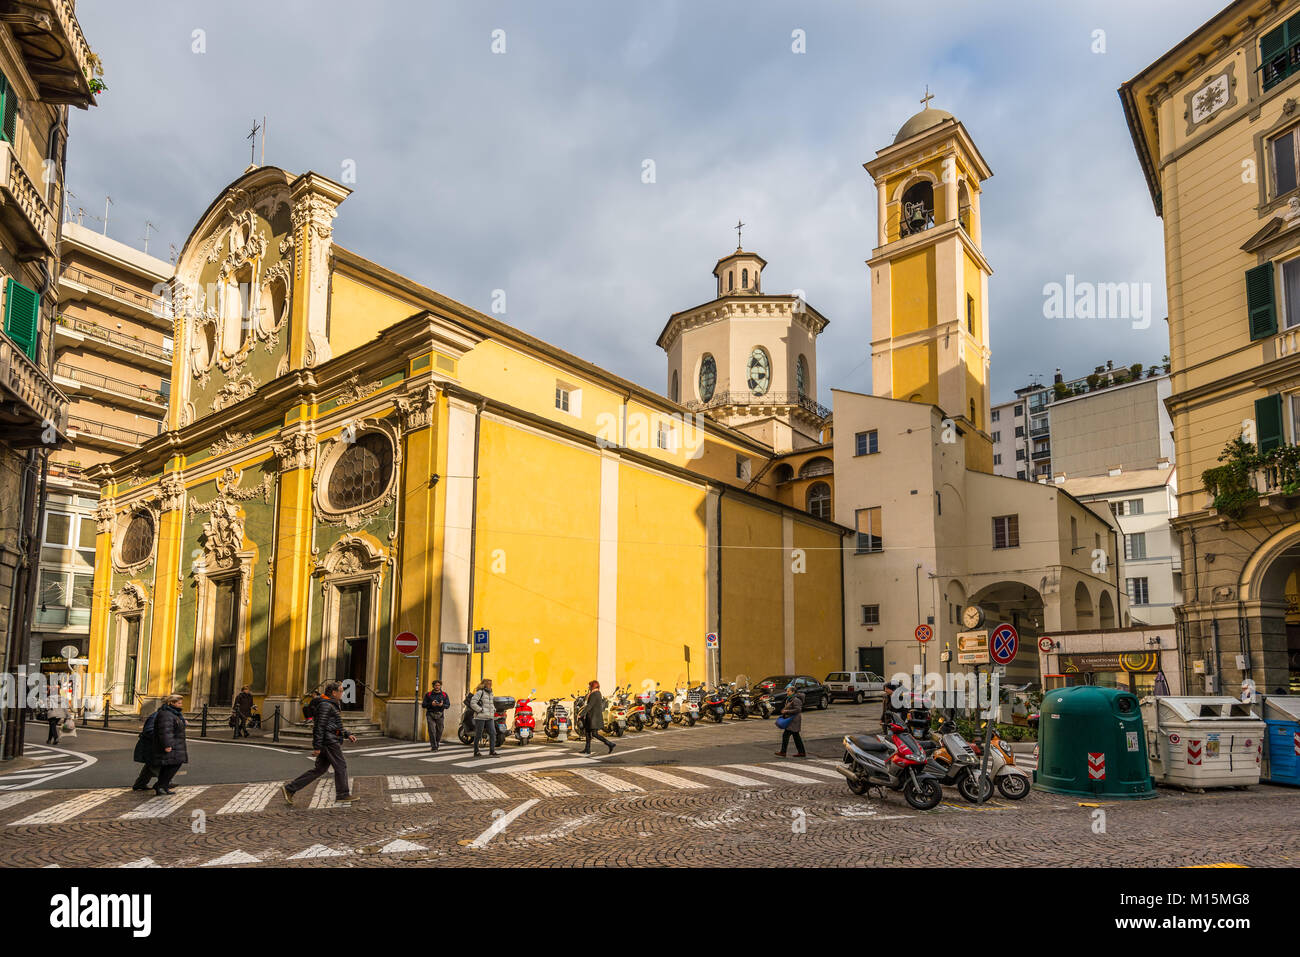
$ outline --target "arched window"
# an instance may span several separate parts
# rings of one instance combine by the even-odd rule
[[[748,272],[747,268],[742,269],[742,288],[747,290],[748,286]]]
[[[970,421],[972,425],[977,425],[976,420],[976,408],[975,399],[970,399]]]
[[[900,224],[900,237],[911,235],[934,226],[934,205],[932,184],[926,180],[913,185],[903,194]]]
[[[734,270],[728,272],[728,292],[733,291],[734,287]]]
[[[807,512],[817,518],[829,520],[831,516],[831,490],[829,484],[822,482],[815,482],[809,488],[807,494]]]
[[[796,381],[798,394],[800,398],[806,397],[808,393],[808,366],[807,361],[804,355],[800,354],[797,358],[796,369]]]
[[[675,369],[672,376],[671,393],[671,399],[675,402],[679,401],[679,374]]]

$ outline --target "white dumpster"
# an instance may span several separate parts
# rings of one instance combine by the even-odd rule
[[[1146,697],[1141,703],[1143,721],[1148,737],[1148,755],[1151,772],[1157,783],[1187,788],[1233,787],[1253,785],[1259,783],[1266,726],[1254,706],[1226,696],[1200,696],[1182,697]]]

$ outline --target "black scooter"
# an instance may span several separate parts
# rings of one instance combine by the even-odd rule
[[[490,746],[494,749],[501,747],[508,734],[508,729],[505,712],[514,708],[515,700],[509,697],[493,697],[494,719],[491,727],[496,741]],[[457,733],[458,739],[465,745],[473,745],[475,741],[474,712],[470,705],[473,693],[464,699],[463,710]]]

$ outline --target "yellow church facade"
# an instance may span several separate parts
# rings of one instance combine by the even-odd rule
[[[439,677],[455,700],[485,672],[500,694],[546,698],[574,693],[595,677],[607,688],[798,672],[820,676],[844,664],[843,529],[762,480],[780,456],[763,440],[619,377],[379,266],[333,242],[333,221],[349,190],[323,176],[252,167],[214,200],[184,246],[171,289],[175,349],[167,427],[157,438],[92,474],[101,487],[89,658],[118,711],[147,711],[172,690],[184,694],[187,709],[222,708],[247,684],[267,715],[277,704],[294,717],[302,694],[330,679],[353,679],[358,716],[393,735],[413,733],[418,688]],[[490,649],[480,660],[466,651],[479,628],[490,632]],[[407,631],[420,641],[415,657],[399,655],[393,637]]]

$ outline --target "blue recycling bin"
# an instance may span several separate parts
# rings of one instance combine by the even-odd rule
[[[1270,696],[1263,699],[1264,717],[1267,727],[1262,776],[1262,780],[1275,784],[1300,786],[1300,696]]]

